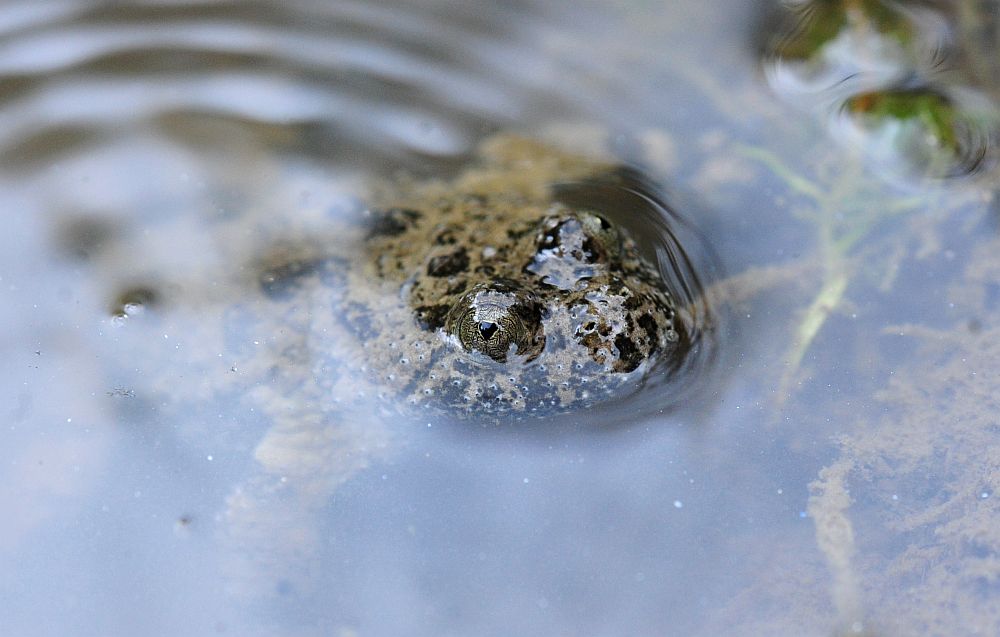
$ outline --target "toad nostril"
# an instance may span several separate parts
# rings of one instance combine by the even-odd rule
[[[479,331],[482,337],[485,341],[489,341],[494,334],[498,331],[499,327],[496,323],[490,322],[480,322],[478,326]]]

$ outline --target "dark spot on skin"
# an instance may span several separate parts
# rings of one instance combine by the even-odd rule
[[[449,228],[439,232],[433,241],[438,245],[454,245],[457,241],[455,229]]]
[[[627,372],[634,371],[641,364],[643,357],[640,351],[632,340],[623,334],[616,336],[614,343],[618,351],[620,361],[622,365],[622,371]]]
[[[422,306],[415,308],[414,312],[418,323],[422,329],[429,331],[434,331],[445,325],[446,317],[450,309],[449,305],[435,305],[431,306]]]
[[[375,211],[368,237],[385,236],[391,237],[401,235],[414,225],[422,216],[421,212],[409,209],[394,208],[384,211]]]
[[[560,245],[558,235],[558,228],[551,230],[544,234],[538,244],[538,251],[547,250],[552,250],[556,248]]]
[[[501,292],[512,293],[519,290],[520,286],[512,280],[504,278],[505,279],[498,279],[490,283],[489,287],[494,290]]]
[[[428,264],[427,271],[428,275],[434,277],[444,277],[451,276],[466,271],[469,265],[469,258],[465,248],[461,248],[454,252],[446,255],[441,255],[431,258]]]
[[[467,286],[467,281],[463,279],[458,279],[454,284],[450,285],[446,292],[449,295],[455,295],[460,294],[466,290]]]
[[[623,306],[626,310],[633,311],[641,307],[642,301],[639,297],[631,293],[631,290],[628,290],[628,294],[623,302]],[[622,293],[626,291],[623,287]]]
[[[655,351],[659,343],[658,330],[655,319],[650,314],[643,314],[637,321],[638,325],[647,333],[649,343],[651,347],[651,351]]]
[[[515,241],[534,231],[534,226],[529,224],[522,224],[518,227],[515,227],[507,230],[506,234],[508,238]]]
[[[543,305],[534,301],[528,302],[514,306],[513,310],[521,319],[528,323],[535,324],[540,323],[543,319],[548,318],[549,314]]]

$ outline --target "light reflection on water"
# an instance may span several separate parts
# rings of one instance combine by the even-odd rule
[[[954,3],[956,7],[887,2],[880,0],[817,0],[788,5],[784,24],[776,28],[766,47],[763,66],[770,85],[783,98],[802,103],[830,119],[833,137],[867,155],[875,167],[887,175],[923,181],[927,178],[965,178],[995,167],[1000,126],[995,106],[984,93],[994,87],[982,86],[981,61],[992,58],[993,39],[976,31],[980,22],[988,22],[997,8],[990,3]]]
[[[887,634],[997,632],[995,581],[984,570],[1000,548],[990,529],[996,513],[995,425],[978,405],[994,392],[995,232],[986,195],[972,184],[889,184],[827,141],[821,126],[772,97],[749,51],[755,7],[719,2],[566,6],[448,3],[181,3],[122,6],[24,2],[0,10],[0,192],[7,230],[0,270],[5,429],[0,498],[8,522],[0,528],[0,632],[13,635],[100,634],[719,634],[830,635],[858,624]],[[453,174],[482,137],[507,128],[586,146],[583,130],[610,137],[612,148],[662,182],[721,259],[726,278],[705,292],[727,314],[714,384],[685,409],[656,418],[548,435],[396,421],[384,409],[346,419],[311,380],[288,373],[310,369],[308,315],[323,308],[314,298],[278,317],[260,290],[260,265],[290,244],[345,252],[352,241],[334,221],[358,212],[356,196],[371,180],[405,170],[421,175]]]

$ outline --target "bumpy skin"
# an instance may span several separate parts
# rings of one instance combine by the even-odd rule
[[[325,579],[317,559],[330,540],[319,532],[329,517],[329,499],[338,487],[393,447],[393,426],[400,417],[431,426],[453,418],[486,425],[578,410],[634,388],[687,354],[697,336],[687,300],[677,308],[655,268],[640,257],[629,234],[614,224],[631,211],[589,210],[574,197],[574,208],[558,202],[551,185],[617,174],[615,166],[517,137],[499,135],[481,144],[478,159],[450,180],[389,179],[364,189],[354,184],[328,183],[325,174],[274,171],[274,181],[262,181],[236,215],[206,226],[220,251],[190,278],[165,285],[129,285],[107,299],[119,328],[107,330],[122,364],[114,374],[135,383],[136,397],[121,401],[123,410],[155,405],[156,422],[174,422],[170,434],[197,440],[197,448],[227,448],[234,461],[245,453],[244,440],[258,427],[262,436],[253,451],[255,467],[230,493],[218,520],[228,589],[254,597],[269,597],[283,585],[302,591]],[[254,166],[271,166],[264,156],[251,158]],[[365,192],[357,207],[348,193]]]
[[[338,487],[392,447],[392,426],[401,417],[430,425],[453,419],[487,425],[578,410],[634,389],[650,374],[658,375],[687,354],[696,336],[687,303],[678,308],[653,266],[640,258],[631,239],[603,209],[570,208],[555,199],[551,185],[616,174],[615,165],[573,155],[521,138],[500,135],[481,144],[478,159],[451,180],[389,179],[365,191],[364,202],[354,208],[339,186],[323,192],[324,179],[314,175],[299,183],[287,175],[263,187],[245,213],[218,242],[233,251],[226,263],[246,263],[235,272],[237,297],[218,300],[216,287],[176,286],[188,293],[180,300],[171,299],[170,290],[150,296],[130,290],[114,303],[128,317],[133,303],[154,302],[190,346],[176,351],[173,342],[151,337],[149,329],[134,331],[134,352],[142,352],[162,395],[175,397],[199,440],[226,427],[202,428],[223,412],[238,414],[239,428],[252,427],[257,417],[266,428],[253,453],[258,468],[230,493],[221,520],[229,587],[250,597],[269,596],[284,583],[304,591],[324,580],[316,557],[329,540],[318,533],[328,516],[329,499]],[[313,194],[294,214],[272,214],[304,191]],[[196,309],[201,298],[205,311],[179,312],[190,319],[181,325],[169,310],[182,301]],[[247,402],[248,410],[233,409],[233,400]]]
[[[451,181],[409,182],[395,185],[375,198],[382,204],[371,209],[360,262],[335,264],[328,274],[343,286],[334,310],[363,344],[366,371],[373,375],[383,398],[436,407],[455,414],[511,411],[537,413],[564,412],[599,402],[634,387],[657,361],[681,355],[688,336],[656,268],[640,256],[633,240],[602,211],[566,207],[552,198],[551,184],[595,178],[612,172],[614,167],[563,153],[519,137],[494,138],[483,147],[481,160]]]

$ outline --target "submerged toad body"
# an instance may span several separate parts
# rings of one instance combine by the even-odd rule
[[[221,276],[214,269],[188,285],[161,286],[157,295],[120,294],[114,308],[122,317],[116,336],[128,378],[135,379],[135,360],[143,361],[141,394],[154,398],[159,419],[172,404],[179,422],[191,424],[190,439],[210,448],[233,448],[230,435],[253,438],[255,469],[234,487],[219,518],[232,586],[253,597],[293,586],[306,590],[325,577],[314,558],[328,540],[319,532],[335,489],[395,447],[397,415],[429,425],[454,418],[486,424],[571,413],[627,395],[629,411],[604,412],[591,422],[623,421],[688,397],[681,381],[693,375],[687,365],[703,350],[692,290],[675,279],[696,282],[667,227],[666,212],[644,197],[648,191],[614,164],[570,154],[521,138],[501,135],[481,144],[477,159],[451,180],[389,179],[374,185],[356,207],[356,187],[330,186],[327,174],[282,174],[275,181],[263,181],[241,214],[214,224],[228,270]],[[151,304],[144,317],[128,309],[133,302]],[[224,417],[232,417],[233,426],[204,426]]]
[[[632,236],[611,215],[628,215],[630,211],[567,204],[554,194],[553,184],[604,182],[615,179],[614,167],[564,154],[526,139],[503,137],[485,144],[480,162],[449,182],[408,182],[379,197],[387,204],[370,211],[363,250],[356,262],[347,267],[339,313],[361,340],[366,370],[375,378],[384,397],[401,396],[406,402],[436,406],[455,413],[562,412],[594,404],[636,388],[648,374],[674,368],[690,346],[690,331],[678,315],[677,302],[657,267],[641,254]]]

